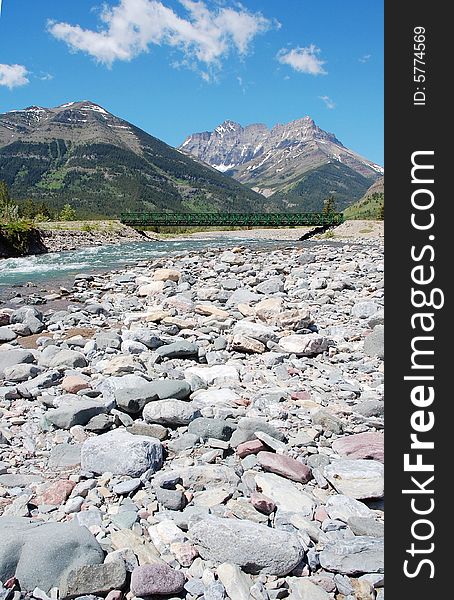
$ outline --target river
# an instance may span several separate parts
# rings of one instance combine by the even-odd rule
[[[111,245],[81,248],[81,250],[42,254],[18,258],[12,258],[0,260],[0,290],[6,287],[23,285],[29,282],[39,284],[67,281],[71,281],[74,275],[83,272],[100,272],[119,269],[144,260],[159,258],[174,254],[182,254],[186,252],[210,250],[214,248],[230,248],[235,245],[247,245],[256,244],[262,246],[289,245],[294,242],[279,240],[266,240],[254,238],[236,237],[221,237],[213,239],[201,238],[185,238],[174,240],[151,242],[135,242]]]

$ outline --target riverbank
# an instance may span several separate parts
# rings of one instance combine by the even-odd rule
[[[0,447],[0,545],[9,544],[0,571],[4,581],[15,573],[23,591],[39,588],[54,598],[58,587],[62,598],[94,594],[111,598],[161,596],[187,598],[256,598],[266,600],[296,596],[324,599],[354,597],[383,599],[383,269],[381,244],[366,239],[360,244],[327,241],[269,248],[231,243],[229,248],[168,254],[104,274],[80,273],[68,289],[64,306],[39,306],[0,310],[2,345],[0,349]],[[39,570],[24,554],[40,556]]]

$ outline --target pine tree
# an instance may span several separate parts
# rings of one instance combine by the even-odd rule
[[[383,203],[379,209],[378,219],[384,221],[384,201]]]
[[[76,213],[73,207],[69,204],[65,204],[61,212],[60,213],[60,220],[65,221],[72,221],[76,220]]]
[[[333,213],[336,212],[336,204],[334,196],[329,196],[324,202],[322,213],[324,215],[328,215]]]
[[[0,206],[1,208],[5,208],[9,206],[11,202],[11,200],[8,186],[5,181],[0,181]]]

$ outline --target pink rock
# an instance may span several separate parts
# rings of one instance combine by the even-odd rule
[[[120,599],[124,596],[123,595],[122,591],[118,590],[111,590],[107,595],[105,600],[122,600]]]
[[[295,392],[292,392],[291,395],[291,399],[296,400],[309,400],[311,399],[311,395],[309,392],[305,391],[299,391]]]
[[[253,492],[250,497],[251,503],[254,508],[258,511],[264,514],[269,515],[275,511],[276,506],[272,499],[263,494],[259,492]]]
[[[90,383],[82,378],[76,375],[65,376],[61,385],[64,391],[75,394],[82,389],[86,389],[91,387]]]
[[[151,564],[145,564],[136,568],[132,571],[130,590],[135,596],[144,597],[154,595],[166,595],[177,594],[183,590],[186,579],[183,573],[172,568],[166,564],[156,563]]]
[[[353,459],[372,459],[384,462],[384,435],[378,432],[365,432],[337,439],[332,444],[332,449],[341,456]]]
[[[236,449],[237,455],[241,458],[245,457],[252,454],[257,454],[262,451],[267,449],[267,447],[261,440],[257,439],[252,439],[254,440],[247,441],[238,445]]]
[[[288,456],[280,455],[269,452],[260,452],[257,456],[259,463],[265,471],[269,471],[291,480],[302,483],[309,481],[312,477],[311,469],[300,462]]]
[[[314,519],[321,523],[326,519],[330,517],[324,507],[320,506],[316,510],[314,514]]]
[[[184,567],[189,567],[193,562],[199,555],[198,550],[192,545],[188,543],[176,542],[170,545],[170,550],[175,556],[178,562]]]
[[[59,506],[67,500],[76,484],[72,481],[66,480],[57,480],[50,485],[43,493],[34,499],[33,503],[37,505],[45,504],[46,505]]]

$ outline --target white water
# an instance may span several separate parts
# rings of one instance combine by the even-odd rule
[[[53,279],[69,279],[78,273],[120,269],[126,266],[145,260],[173,254],[182,254],[189,251],[201,251],[221,247],[228,248],[235,244],[241,245],[258,243],[263,244],[267,242],[251,239],[237,238],[233,237],[228,238],[206,239],[183,239],[174,241],[144,242],[135,242],[124,244],[83,248],[79,250],[0,260],[0,287],[30,282],[43,283]]]

